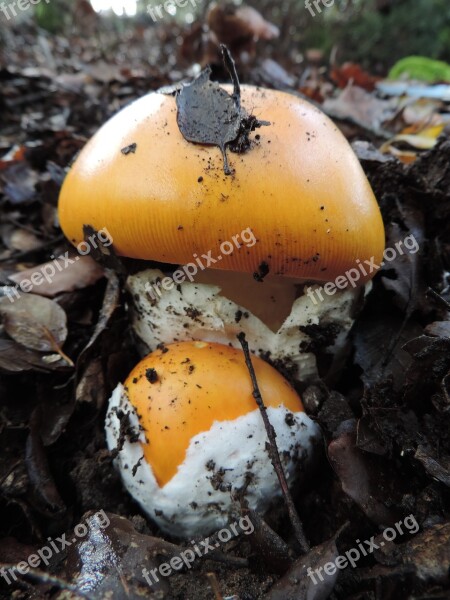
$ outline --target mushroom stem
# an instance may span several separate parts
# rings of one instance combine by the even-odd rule
[[[294,301],[302,294],[305,281],[284,276],[273,276],[269,274],[262,282],[258,282],[250,273],[245,273],[213,269],[205,269],[196,275],[195,282],[221,287],[220,295],[234,302],[257,317],[274,333],[278,331],[291,313]]]
[[[245,357],[245,361],[251,378],[253,389],[253,396],[260,411],[265,427],[269,441],[267,448],[268,453],[275,471],[277,475],[286,504],[290,519],[299,545],[302,552],[305,553],[309,551],[310,547],[305,535],[301,521],[295,508],[293,500],[289,490],[276,442],[276,433],[268,418],[266,408],[258,384],[253,366],[251,360],[248,344],[245,337],[245,335],[242,331],[237,337],[242,347]]]

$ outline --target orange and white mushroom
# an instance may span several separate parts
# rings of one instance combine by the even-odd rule
[[[147,514],[165,531],[181,537],[210,533],[226,524],[239,507],[232,494],[245,489],[245,497],[251,508],[263,512],[280,496],[279,483],[266,450],[267,436],[260,413],[252,393],[252,385],[242,351],[224,345],[204,342],[184,342],[169,345],[150,354],[135,367],[124,384],[117,387],[110,401],[106,422],[107,442],[111,450],[118,450],[116,460],[125,486]],[[275,369],[259,358],[253,358],[252,362],[270,421],[277,434],[276,438],[287,479],[290,486],[306,467],[319,436],[318,426],[305,414],[300,398],[292,387]]]

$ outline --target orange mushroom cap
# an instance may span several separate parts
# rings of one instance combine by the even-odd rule
[[[269,267],[270,273],[314,281],[330,281],[356,265],[354,261],[374,258],[379,264],[384,248],[384,228],[378,205],[365,175],[348,142],[329,118],[309,103],[287,93],[242,85],[242,105],[260,119],[270,121],[271,125],[258,130],[252,149],[243,154],[229,154],[230,164],[234,171],[232,176],[224,175],[222,155],[217,147],[194,144],[185,140],[177,126],[177,108],[175,97],[152,92],[122,110],[106,123],[87,144],[66,177],[59,199],[59,219],[65,235],[75,244],[83,240],[82,225],[89,225],[98,230],[106,228],[112,238],[115,251],[124,256],[183,265],[193,260],[193,255],[218,251],[221,242],[228,241],[245,229],[250,228],[258,241],[252,248],[241,246],[215,264],[214,268],[253,273],[264,261]],[[121,153],[132,144],[137,144],[133,152]],[[361,278],[361,283],[370,278],[371,274]]]
[[[199,433],[208,431],[215,421],[230,421],[258,409],[253,395],[251,382],[242,351],[220,344],[194,341],[170,344],[162,350],[156,350],[141,361],[130,374],[125,383],[125,389],[129,401],[135,409],[148,442],[142,445],[145,458],[150,465],[159,485],[164,486],[175,474],[183,461],[192,438]],[[267,407],[283,406],[294,413],[303,411],[303,405],[298,395],[286,380],[272,367],[260,358],[251,357],[264,402]]]

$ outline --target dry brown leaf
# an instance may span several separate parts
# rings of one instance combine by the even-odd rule
[[[90,256],[69,255],[66,259],[60,258],[57,263],[64,268],[60,271],[54,265],[54,261],[50,261],[14,274],[9,277],[10,280],[18,284],[25,280],[32,281],[31,277],[37,273],[42,275],[38,278],[36,274],[34,280],[41,282],[33,286],[33,293],[51,298],[63,292],[69,292],[87,287],[95,283],[105,275],[102,269]],[[42,274],[54,272],[56,273],[47,279]],[[73,261],[64,269],[65,260],[69,260]]]
[[[23,294],[12,303],[8,298],[0,298],[0,313],[6,333],[17,342],[28,348],[43,352],[56,351],[55,343],[58,347],[62,346],[67,336],[67,319],[64,311],[55,301],[32,294]]]

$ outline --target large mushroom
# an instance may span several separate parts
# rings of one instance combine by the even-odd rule
[[[330,119],[314,106],[292,94],[243,85],[236,114],[245,106],[258,118],[270,122],[233,149],[242,151],[229,156],[231,176],[224,172],[223,156],[213,144],[189,142],[179,129],[186,117],[176,97],[153,92],[133,103],[111,118],[85,146],[67,175],[58,203],[62,230],[75,245],[83,239],[83,225],[108,230],[119,255],[161,263],[128,279],[134,328],[144,345],[144,353],[163,343],[195,339],[223,343],[238,347],[236,332],[244,330],[252,352],[292,366],[301,380],[316,376],[316,354],[332,355],[342,348],[354,318],[355,306],[368,288],[367,283],[376,272],[363,265],[380,262],[384,247],[384,229],[376,199],[357,159],[347,141]],[[217,87],[202,76],[205,95],[215,93],[215,111],[198,108],[196,127],[208,129],[212,112],[216,122],[224,100],[235,97],[230,86]],[[186,266],[170,280],[166,279],[176,265]],[[224,109],[223,127],[230,125]]]

